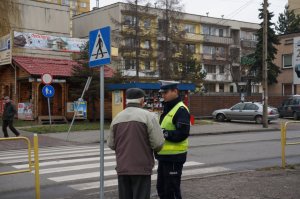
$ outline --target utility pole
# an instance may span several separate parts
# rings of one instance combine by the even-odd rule
[[[268,43],[267,41],[268,37],[268,14],[267,10],[268,4],[268,0],[264,0],[263,10],[264,14],[263,31],[263,75],[262,73],[263,77],[263,128],[268,128],[268,65],[267,61],[268,53],[267,49]]]

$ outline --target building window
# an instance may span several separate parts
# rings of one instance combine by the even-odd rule
[[[195,53],[195,44],[186,44],[186,49],[187,49],[189,53]]]
[[[145,50],[146,49],[150,49],[150,40],[145,40],[144,45]]]
[[[219,74],[224,74],[225,70],[225,66],[223,65],[219,65]]]
[[[207,35],[211,34],[210,33],[210,29],[209,26],[203,25],[202,28],[202,34]]]
[[[136,67],[135,60],[129,59],[125,59],[125,69],[128,70],[134,70]]]
[[[219,29],[219,37],[223,37],[224,35],[224,30],[223,29]]]
[[[62,0],[62,5],[69,5],[70,4],[69,0]]]
[[[292,67],[292,54],[285,54],[283,55],[282,56],[282,62],[283,68],[288,68]]]
[[[203,46],[203,53],[207,55],[211,55],[216,53],[216,48],[212,46]]]
[[[124,19],[124,24],[130,26],[134,26],[136,23],[136,17],[130,16],[125,16]]]
[[[214,65],[205,65],[204,67],[207,73],[215,74],[216,72],[216,66]]]
[[[225,48],[223,47],[216,47],[216,52],[215,52],[217,57],[220,57],[225,58]]]
[[[219,84],[219,92],[224,92],[224,84]]]
[[[240,35],[242,41],[243,40],[257,41],[257,39],[256,32],[241,31],[241,37]]]
[[[165,20],[163,20],[159,19],[158,22],[158,29],[160,32],[164,32],[166,28],[166,27],[169,23]]]
[[[186,31],[184,32],[191,33],[195,33],[195,25],[187,24],[185,24],[184,30]]]
[[[145,19],[144,24],[144,28],[148,29],[149,27],[150,29],[151,24],[151,20],[149,19]]]
[[[134,45],[134,39],[132,38],[125,38],[125,46],[128,47],[133,47]]]
[[[215,84],[205,84],[204,87],[205,87],[205,91],[208,92],[215,92]]]
[[[148,60],[143,62],[145,63],[144,64],[145,70],[150,70],[150,61]]]
[[[85,2],[81,2],[80,5],[80,7],[85,8],[87,7],[87,3]]]

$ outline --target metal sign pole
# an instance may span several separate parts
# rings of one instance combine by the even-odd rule
[[[100,70],[100,199],[104,199],[104,67],[101,67]]]
[[[48,105],[48,109],[49,117],[50,127],[52,125],[51,114],[50,103],[50,99],[51,98],[47,97]]]

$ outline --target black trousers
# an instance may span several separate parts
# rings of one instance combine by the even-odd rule
[[[180,187],[181,181],[182,170],[184,162],[174,162],[160,161],[158,162],[157,181],[157,189],[158,195],[160,199],[182,199]]]
[[[13,126],[13,120],[3,120],[2,128],[3,134],[4,132],[4,137],[9,137],[8,135],[7,128],[8,126],[10,130],[17,136],[21,135],[20,134]]]
[[[118,183],[119,195],[119,199],[150,199],[151,187],[151,175],[118,175]]]

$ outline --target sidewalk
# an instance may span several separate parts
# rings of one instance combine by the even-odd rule
[[[182,181],[181,189],[182,193],[182,198],[187,199],[300,199],[300,191],[299,187],[300,183],[300,167],[299,165],[294,169],[288,169],[284,170],[279,168],[273,169],[267,169],[255,171],[250,171],[227,174],[204,177],[193,176],[195,177],[188,179]],[[99,193],[79,193],[75,195],[64,199],[78,198],[87,199],[99,199]],[[114,199],[118,199],[118,193],[117,189],[111,190],[104,189],[105,193],[105,198]],[[155,182],[151,189],[152,195],[151,199],[159,199],[156,193]]]

